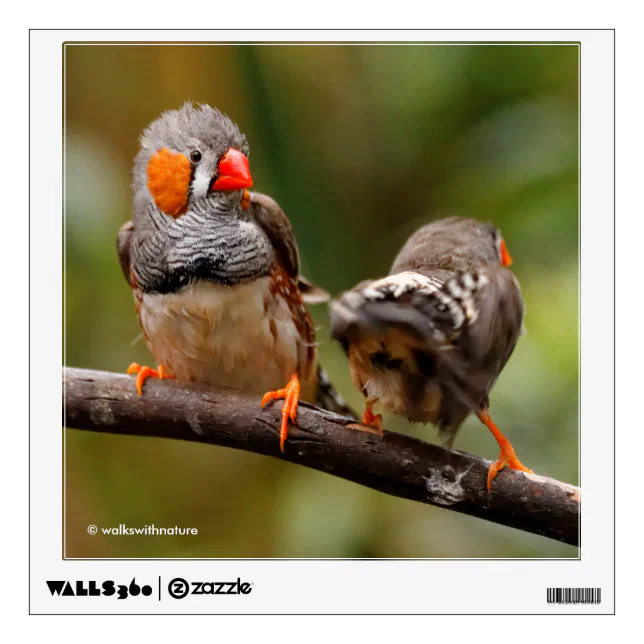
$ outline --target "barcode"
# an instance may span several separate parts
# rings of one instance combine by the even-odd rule
[[[547,602],[550,604],[601,604],[601,588],[547,588]]]

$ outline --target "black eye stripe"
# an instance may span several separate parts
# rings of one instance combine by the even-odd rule
[[[192,165],[191,170],[189,183],[188,194],[188,200],[192,199],[193,195],[194,182],[195,176],[195,169],[196,171],[195,165]]]

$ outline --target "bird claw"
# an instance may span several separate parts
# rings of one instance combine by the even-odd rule
[[[533,473],[533,471],[524,466],[517,457],[514,448],[501,432],[491,418],[487,410],[483,410],[477,414],[480,421],[488,427],[499,444],[500,450],[499,460],[491,464],[488,469],[487,488],[489,494],[491,491],[492,483],[494,479],[501,470],[508,466],[512,469],[529,473]]]
[[[300,390],[300,383],[297,374],[294,374],[285,388],[276,391],[268,392],[263,396],[260,406],[263,408],[267,403],[275,400],[284,399],[281,415],[280,438],[280,450],[284,453],[284,447],[288,434],[288,420],[295,424],[299,402]]]
[[[384,437],[384,431],[382,427],[379,428],[359,423],[350,423],[345,426],[346,428],[376,435],[380,437]]]
[[[361,423],[351,423],[345,426],[348,428],[374,434],[383,437],[384,435],[383,422],[382,415],[373,413],[371,407],[367,406],[363,415]]]
[[[174,376],[167,371],[163,365],[159,365],[156,370],[151,368],[148,366],[142,366],[135,362],[130,365],[126,371],[127,374],[136,374],[136,387],[138,395],[142,396],[142,388],[144,383],[147,378],[174,379]]]
[[[499,458],[500,459],[490,465],[488,469],[487,488],[488,492],[491,492],[492,483],[497,474],[506,467],[510,467],[512,469],[529,473],[533,473],[533,470],[526,467],[517,459],[515,455],[511,457],[502,450]],[[512,448],[512,452],[514,455],[514,451]]]

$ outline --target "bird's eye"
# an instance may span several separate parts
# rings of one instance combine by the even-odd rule
[[[202,153],[198,150],[193,150],[190,154],[190,159],[192,163],[199,163],[202,159]]]

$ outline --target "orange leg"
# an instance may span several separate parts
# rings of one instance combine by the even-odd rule
[[[156,370],[152,369],[147,366],[142,366],[137,363],[132,363],[128,368],[126,372],[128,374],[137,374],[136,383],[137,394],[141,397],[143,384],[148,377],[163,379],[172,379],[175,377],[168,372],[163,365],[159,365]]]
[[[362,419],[361,424],[355,423],[348,424],[346,427],[348,428],[375,434],[382,437],[384,435],[382,415],[373,413],[372,407],[373,401],[366,400],[365,409]]]
[[[511,444],[504,436],[492,420],[488,412],[484,411],[478,414],[478,418],[488,427],[497,441],[501,449],[499,459],[490,465],[488,472],[487,488],[489,493],[491,490],[492,482],[498,473],[507,466],[516,470],[532,473],[532,471],[524,466],[519,460]]]
[[[290,418],[292,423],[295,423],[300,394],[300,383],[297,373],[294,373],[286,387],[277,391],[267,392],[262,399],[261,404],[262,409],[268,402],[275,400],[284,399],[282,410],[282,418],[280,430],[280,449],[284,453],[284,444],[287,438],[288,432],[288,419]]]

